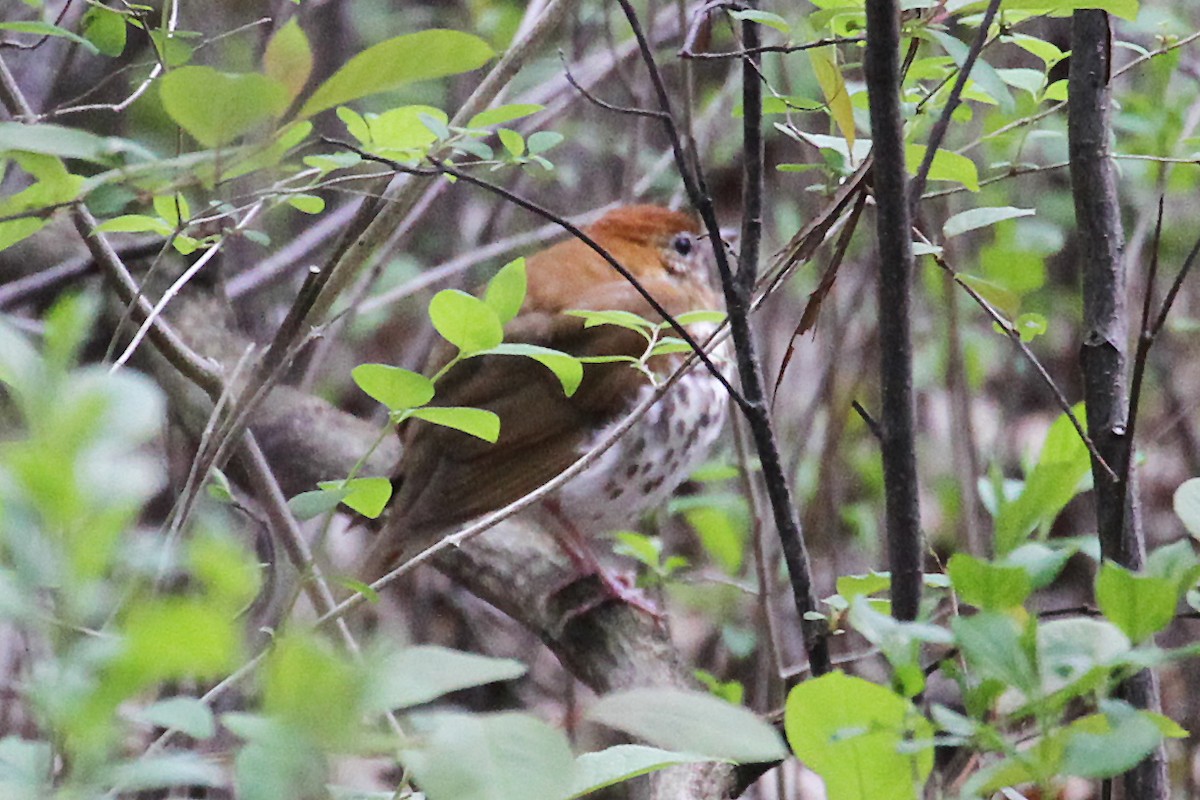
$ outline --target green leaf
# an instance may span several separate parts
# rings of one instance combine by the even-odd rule
[[[129,680],[132,687],[141,687],[161,680],[202,679],[214,677],[231,668],[238,656],[240,638],[239,623],[224,610],[191,598],[169,597],[133,606],[124,627],[125,647],[113,671],[123,677],[112,682],[116,684]]]
[[[167,114],[203,146],[211,148],[227,144],[266,120],[277,116],[285,110],[289,101],[286,88],[275,79],[255,73],[239,74],[222,73],[208,66],[187,66],[167,72],[160,82],[160,95]]]
[[[1048,101],[1057,102],[1065,101],[1068,99],[1069,81],[1065,78],[1053,82],[1048,86],[1043,94],[1043,99]]]
[[[810,62],[827,105],[829,113],[843,139],[849,152],[853,152],[856,139],[856,129],[853,111],[853,105],[844,78],[837,62],[837,51],[833,48],[816,48],[808,50]]]
[[[1130,641],[1116,626],[1105,620],[1078,617],[1051,620],[1038,625],[1037,634],[1038,664],[1042,691],[1048,694],[1077,687],[1090,688],[1089,680],[1097,671],[1106,673],[1131,650]]]
[[[490,146],[483,142],[475,139],[465,138],[453,142],[452,147],[456,150],[467,154],[472,155],[481,160],[487,161],[492,160],[495,156],[494,152]]]
[[[370,128],[365,118],[352,108],[340,106],[335,110],[335,114],[344,125],[349,133],[363,145],[368,147],[372,142],[372,136]]]
[[[0,122],[0,152],[19,151],[38,153],[65,158],[75,158],[100,163],[109,163],[119,141],[96,135],[81,129],[46,123],[28,124],[12,122]]]
[[[444,141],[450,139],[452,135],[447,123],[447,118],[444,112],[439,112],[437,115],[424,113],[418,114],[418,116],[423,125],[434,135],[435,140]]]
[[[306,214],[319,214],[324,211],[326,205],[324,200],[318,196],[304,193],[287,195],[286,201],[289,205]]]
[[[257,596],[261,585],[260,576],[262,566],[259,561],[244,549],[238,540],[213,532],[203,532],[192,536],[187,548],[188,564],[195,583],[203,586],[208,600],[213,604],[227,609],[233,614],[240,614]]]
[[[224,770],[217,764],[195,752],[175,752],[146,755],[114,766],[109,780],[124,793],[132,793],[181,787],[196,787],[219,788],[226,785]]]
[[[694,311],[688,311],[675,316],[676,321],[681,325],[688,326],[699,324],[703,324],[716,325],[724,322],[727,316],[726,312],[713,310],[696,310]]]
[[[289,101],[297,96],[305,86],[311,74],[313,66],[313,55],[308,38],[294,16],[273,34],[266,47],[263,56],[263,70],[266,75],[285,88]]]
[[[1077,494],[1090,472],[1090,462],[1087,449],[1065,413],[1055,421],[1048,432],[1037,464],[1027,477],[1023,489],[1016,499],[1001,506],[996,517],[996,553],[1003,556],[1021,544],[1029,533],[1039,525],[1048,525],[1068,502]],[[1082,403],[1072,408],[1078,419],[1084,413]]]
[[[649,339],[650,331],[654,329],[654,324],[636,314],[629,312],[613,310],[601,311],[572,309],[562,312],[567,315],[579,317],[584,319],[584,327],[589,328],[604,325],[613,325],[637,331]]]
[[[1019,295],[999,284],[977,276],[959,272],[958,277],[961,282],[972,289],[1003,316],[1010,319],[1016,316],[1020,309],[1021,299]]]
[[[627,780],[672,766],[711,760],[706,757],[693,754],[675,752],[641,745],[626,744],[613,746],[601,751],[583,754],[576,758],[571,790],[568,796],[569,800],[580,797]]]
[[[476,69],[492,58],[493,50],[479,37],[452,30],[433,29],[399,36],[375,45],[356,55],[316,89],[300,111],[300,117],[307,117],[329,108],[376,93],[393,90],[413,82],[462,73]]]
[[[1032,591],[1032,583],[1026,570],[1017,566],[1006,566],[977,559],[967,553],[956,553],[949,561],[947,571],[961,600],[984,610],[1004,610],[1020,606]]]
[[[1196,584],[1197,579],[1200,579],[1200,561],[1193,551],[1190,540],[1182,539],[1173,543],[1157,547],[1148,555],[1145,571],[1149,575],[1170,580],[1175,588],[1177,595],[1181,595]]]
[[[1036,313],[1022,313],[1014,320],[1013,324],[1023,342],[1029,342],[1048,331],[1048,321],[1043,315]]]
[[[786,753],[775,730],[749,710],[729,704],[708,694],[663,688],[639,688],[611,694],[600,699],[587,713],[588,718],[632,735],[660,747],[743,763],[767,762],[781,759]]]
[[[101,53],[107,56],[114,57],[121,55],[124,50],[127,38],[126,19],[124,15],[102,5],[91,5],[82,17],[81,24],[84,37]]]
[[[1025,570],[1029,576],[1034,590],[1041,589],[1051,584],[1059,574],[1069,558],[1077,551],[1074,547],[1061,547],[1054,549],[1038,542],[1029,542],[1008,553],[998,564],[1019,567]]]
[[[0,22],[0,31],[6,30],[18,33],[26,33],[42,37],[50,36],[68,39],[82,46],[91,53],[95,54],[99,52],[97,46],[87,39],[69,30],[50,23],[39,21],[20,21],[16,22]]]
[[[410,160],[424,155],[430,145],[440,138],[431,130],[428,121],[432,119],[443,125],[448,121],[447,113],[435,107],[422,105],[410,105],[391,109],[380,114],[368,114],[365,119],[370,149],[375,152],[403,160]],[[345,107],[340,107],[337,112],[341,115]]]
[[[925,623],[898,621],[890,615],[874,609],[875,601],[862,597],[856,597],[851,604],[849,618],[851,625],[883,653],[893,668],[892,685],[905,697],[913,698],[925,689],[926,681],[920,658],[922,644],[929,643],[948,645],[953,644],[953,637],[949,631],[939,626]]]
[[[516,317],[524,301],[527,289],[526,268],[524,257],[513,260],[502,267],[487,285],[484,300],[494,310],[502,325]]]
[[[1033,662],[1014,620],[1008,616],[997,612],[984,611],[970,617],[955,617],[950,624],[967,661],[978,670],[981,677],[997,679],[1029,695],[1039,683]]]
[[[785,34],[789,33],[791,29],[790,24],[778,14],[752,9],[734,10],[728,12],[729,16],[740,21],[750,21],[773,28]]]
[[[553,148],[563,141],[565,137],[561,134],[555,131],[542,130],[534,132],[527,138],[526,143],[530,156],[543,153]]]
[[[1005,0],[1004,11],[1017,11],[1049,14],[1055,16],[1063,16],[1076,9],[1099,9],[1132,22],[1138,16],[1139,0]],[[982,10],[987,4],[984,0],[980,0],[958,9],[958,13],[965,13]]]
[[[1002,38],[1018,46],[1042,60],[1048,70],[1064,58],[1066,54],[1053,43],[1041,38],[1023,33],[1009,32]]]
[[[951,216],[943,225],[943,233],[945,237],[950,238],[974,230],[999,223],[1005,220],[1035,215],[1035,210],[1012,207],[976,207]]]
[[[429,316],[434,327],[442,337],[458,348],[464,356],[496,347],[503,341],[503,328],[500,319],[492,307],[478,298],[458,290],[447,289],[439,292],[432,299],[429,306]]]
[[[175,229],[185,223],[191,216],[190,208],[185,196],[179,193],[157,195],[152,200],[152,204],[155,211],[164,221]]]
[[[177,730],[193,739],[204,740],[211,738],[215,733],[215,721],[210,706],[195,697],[177,696],[158,701],[137,712],[137,717],[142,721],[158,727]]]
[[[979,192],[978,172],[975,164],[970,158],[954,152],[939,148],[935,154],[928,175],[928,180],[952,181],[961,184],[970,191]],[[906,162],[909,172],[916,172],[925,157],[927,150],[926,145],[910,144],[906,146]]]
[[[193,32],[173,31],[157,28],[152,28],[146,32],[153,43],[161,61],[167,66],[172,68],[182,66],[190,61],[194,53],[194,47],[185,39],[200,35]]]
[[[700,539],[704,549],[725,572],[732,576],[739,574],[744,560],[748,535],[747,515],[742,499],[741,515],[727,504],[719,504],[707,495],[699,498],[702,502],[688,507],[683,511],[684,517]]]
[[[849,601],[856,597],[871,595],[889,588],[891,583],[890,573],[871,572],[865,575],[846,575],[838,577],[836,583],[837,593]]]
[[[130,214],[116,217],[102,222],[96,226],[95,230],[100,233],[113,232],[154,232],[167,237],[174,231],[173,227],[157,217],[138,214]]]
[[[403,763],[412,769],[417,783],[431,800],[529,800],[533,798],[562,798],[571,790],[574,762],[570,748],[563,734],[532,716],[518,713],[476,714],[442,712],[419,717],[421,747],[404,750]]]
[[[455,429],[492,443],[498,439],[500,427],[499,417],[493,412],[482,409],[463,407],[426,407],[411,411],[410,416],[432,423]]]
[[[501,142],[510,155],[515,158],[521,157],[526,152],[526,145],[523,137],[517,132],[511,129],[501,128],[497,132]]]
[[[537,104],[507,104],[483,111],[472,117],[468,122],[466,127],[474,129],[485,128],[523,118],[544,110],[544,106]]]
[[[1065,774],[1096,779],[1115,777],[1133,768],[1158,747],[1164,737],[1155,721],[1146,714],[1121,701],[1107,700],[1101,702],[1102,714],[1092,714],[1074,721],[1068,728],[1068,737],[1061,770]]]
[[[304,492],[289,499],[288,506],[297,519],[302,521],[311,519],[334,510],[339,505],[349,492],[348,488],[343,487],[340,482],[334,482],[335,486],[330,488],[326,488]]]
[[[1095,589],[1097,603],[1102,613],[1135,643],[1140,643],[1168,625],[1173,618],[1178,596],[1176,583],[1168,578],[1138,575],[1107,560],[1101,566],[1097,576]]]
[[[803,762],[823,778],[828,796],[840,800],[908,800],[919,795],[933,767],[932,726],[911,703],[885,687],[836,671],[797,685],[788,695],[784,721],[789,745]]]
[[[263,709],[273,718],[293,730],[302,732],[307,740],[332,748],[345,745],[347,738],[360,721],[365,684],[361,666],[338,654],[325,642],[310,633],[293,632],[278,637],[263,669]]]
[[[33,184],[7,197],[0,199],[0,216],[17,215],[73,201],[83,188],[84,179],[69,172],[60,158],[29,152],[17,152],[12,154],[12,159],[25,171],[36,179]],[[0,223],[0,251],[40,230],[47,221],[36,214],[28,218],[19,218]]]
[[[1200,539],[1200,478],[1192,478],[1182,483],[1176,490],[1173,497],[1173,509],[1189,533],[1193,538]]]
[[[363,364],[354,368],[351,373],[352,379],[362,391],[392,411],[414,408],[426,405],[435,395],[435,388],[433,383],[428,377],[403,368],[382,364]]]
[[[463,689],[517,679],[526,673],[526,667],[516,660],[487,657],[435,646],[413,646],[370,661],[365,699],[370,710],[380,711],[409,708],[429,702],[443,695]]]
[[[1015,102],[1006,85],[995,70],[982,58],[976,58],[969,78],[989,96],[997,102],[1006,113],[1014,113],[1016,107]],[[942,31],[932,28],[924,28],[921,33],[921,37],[931,39],[940,45],[961,69],[965,63],[969,47],[958,39]]]
[[[364,477],[345,480],[319,482],[318,486],[323,490],[341,494],[341,503],[369,519],[376,519],[382,512],[391,496],[392,490],[391,480],[384,477]]]
[[[551,370],[558,379],[566,396],[573,396],[583,379],[583,367],[580,359],[560,351],[535,345],[520,343],[502,343],[484,353],[489,354],[529,357]]]
[[[3,767],[3,787],[12,793],[14,800],[35,800],[53,795],[54,791],[50,782],[55,756],[50,742],[41,740],[28,740],[12,734],[0,740],[0,763]]]

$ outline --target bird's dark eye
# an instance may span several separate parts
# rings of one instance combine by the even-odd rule
[[[687,234],[677,234],[671,242],[672,249],[681,256],[687,256],[693,251],[694,243],[692,237]]]

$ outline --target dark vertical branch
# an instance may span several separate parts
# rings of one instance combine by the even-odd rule
[[[809,612],[818,612],[809,559],[800,527],[798,513],[771,424],[765,392],[763,374],[749,320],[751,292],[757,273],[758,238],[761,227],[761,177],[763,156],[761,133],[761,77],[753,51],[744,62],[745,124],[747,177],[745,203],[758,207],[755,214],[745,213],[740,255],[738,276],[733,274],[725,248],[719,245],[719,227],[711,195],[699,163],[690,164],[685,156],[666,87],[631,0],[618,0],[634,33],[658,100],[664,125],[687,193],[713,240],[742,387],[742,409],[760,459],[764,482],[787,565],[796,608],[800,615],[806,651],[813,674],[820,675],[830,670],[826,622],[809,618]],[[744,24],[746,50],[751,51],[759,44],[754,22]]]
[[[1070,168],[1080,246],[1083,293],[1084,336],[1081,351],[1088,428],[1099,455],[1110,465],[1115,478],[1093,461],[1097,523],[1103,557],[1136,570],[1143,563],[1145,552],[1138,505],[1132,488],[1135,484],[1128,419],[1129,403],[1126,376],[1128,321],[1125,301],[1124,242],[1113,162],[1110,157],[1111,122],[1110,89],[1112,41],[1109,17],[1104,11],[1084,10],[1074,12],[1070,67],[1068,128]],[[1164,753],[1161,748],[1124,776],[1126,796],[1149,800],[1167,797]],[[1158,689],[1152,672],[1146,670],[1132,677],[1123,687],[1123,696],[1136,707],[1158,710]]]
[[[747,55],[743,61],[743,207],[738,269],[733,285],[726,290],[727,301],[736,302],[737,311],[730,307],[731,324],[740,319],[742,346],[738,349],[744,398],[756,413],[746,416],[763,465],[766,488],[781,537],[782,550],[787,564],[797,608],[801,616],[804,638],[813,675],[821,675],[829,669],[824,622],[806,619],[806,613],[817,608],[806,545],[800,529],[797,509],[784,470],[770,421],[761,366],[749,327],[749,308],[757,280],[763,209],[763,173],[765,156],[761,125],[762,90],[759,55]],[[746,20],[743,24],[744,45],[749,50],[759,45],[758,23]]]
[[[899,12],[896,0],[872,0],[867,3],[867,40],[864,69],[868,91],[874,157],[874,192],[877,205],[876,224],[880,264],[878,282],[881,365],[881,438],[886,500],[886,527],[892,584],[893,613],[898,619],[911,620],[917,617],[922,589],[923,546],[919,515],[912,374],[912,348],[910,326],[910,294],[914,261],[911,244],[911,215],[908,201],[902,118],[899,99],[901,81]]]
[[[1080,11],[1073,16],[1073,44],[1078,46],[1070,61],[1069,156],[1081,257],[1084,335],[1081,354],[1089,433],[1100,456],[1109,464],[1115,476],[1094,467],[1097,522],[1103,556],[1131,568],[1140,567],[1143,557],[1139,516],[1135,503],[1128,502],[1127,481],[1121,477],[1129,474],[1127,363],[1128,314],[1125,301],[1124,240],[1113,164],[1109,157],[1109,141],[1112,134],[1108,83],[1110,74],[1111,34],[1106,12]]]

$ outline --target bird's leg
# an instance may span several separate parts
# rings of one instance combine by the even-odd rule
[[[563,511],[555,498],[543,500],[543,505],[557,524],[550,526],[552,534],[581,576],[597,576],[607,596],[626,603],[658,619],[662,619],[662,613],[642,591],[634,586],[631,578],[624,575],[616,575],[608,571],[600,564],[586,539],[573,522]]]

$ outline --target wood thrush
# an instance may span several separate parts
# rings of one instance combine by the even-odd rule
[[[440,379],[434,404],[477,407],[495,412],[501,420],[498,442],[492,444],[448,428],[410,419],[401,428],[404,451],[395,481],[396,491],[374,567],[391,568],[399,557],[425,547],[456,526],[509,504],[560,474],[616,425],[655,387],[649,375],[626,362],[585,364],[581,387],[569,398],[550,370],[528,358],[482,356],[461,360]],[[606,454],[534,507],[534,519],[555,536],[576,565],[587,574],[596,573],[610,593],[637,602],[625,584],[600,570],[583,537],[633,525],[643,513],[663,503],[708,451],[723,426],[727,405],[725,389],[701,364],[686,373]],[[527,292],[521,311],[505,328],[505,340],[546,346],[577,356],[644,356],[648,342],[639,332],[611,325],[588,327],[568,310],[626,311],[654,322],[662,321],[643,297],[595,251],[574,237],[527,258]],[[642,205],[615,208],[584,231],[620,262],[671,315],[723,306],[712,286],[712,248],[691,216],[659,207]],[[653,356],[646,364],[656,381],[669,375],[686,357],[686,352]],[[455,349],[444,343],[431,354],[430,373],[448,363]],[[689,332],[701,342],[715,327],[711,323],[689,326]]]

